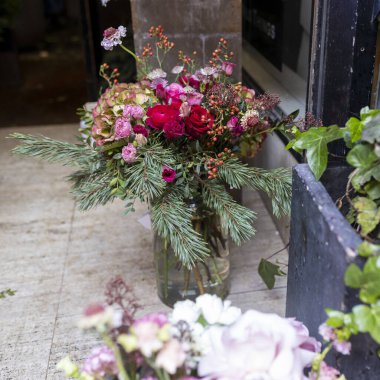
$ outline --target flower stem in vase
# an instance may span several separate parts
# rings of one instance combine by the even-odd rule
[[[202,278],[198,265],[198,263],[195,263],[193,268],[195,280],[198,288],[199,292],[201,295],[205,293],[205,291]]]

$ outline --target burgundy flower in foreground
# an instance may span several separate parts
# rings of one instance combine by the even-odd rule
[[[136,134],[141,134],[145,137],[147,138],[149,136],[149,132],[143,125],[139,124],[138,124],[134,126],[133,127],[133,132]]]
[[[163,180],[169,183],[174,181],[176,177],[176,171],[173,169],[165,165],[163,168],[162,172],[162,176]]]
[[[163,128],[164,133],[166,138],[172,140],[181,137],[185,134],[185,127],[183,122],[178,120],[168,120],[170,121],[166,122]]]

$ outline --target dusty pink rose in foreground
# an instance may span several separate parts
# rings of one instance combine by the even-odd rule
[[[123,147],[122,150],[122,158],[128,163],[133,163],[136,159],[136,155],[137,151],[133,144],[131,143],[127,144],[129,145]]]

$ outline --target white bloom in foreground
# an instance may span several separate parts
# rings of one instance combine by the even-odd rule
[[[170,320],[172,323],[176,323],[180,321],[184,321],[190,324],[190,325],[196,322],[199,318],[201,311],[197,305],[193,301],[189,300],[180,301],[175,303],[173,310],[171,314]]]
[[[175,374],[177,368],[181,367],[185,361],[186,355],[179,341],[175,339],[173,339],[168,342],[164,346],[157,355],[155,363],[158,368],[162,368],[170,374]]]
[[[184,67],[185,66],[176,66],[170,71],[174,74],[179,74],[183,71]]]
[[[224,301],[215,295],[205,294],[198,297],[196,301],[196,305],[200,309],[202,314],[204,318],[208,324],[219,324],[228,325],[234,322],[239,318],[241,314],[241,310],[239,308],[231,306],[231,301]]]
[[[213,327],[207,332],[210,346],[209,352],[201,358],[198,370],[198,375],[218,380],[304,380],[303,369],[311,363],[315,353],[300,347],[297,331],[289,321],[273,314],[266,314],[251,310],[247,312],[235,323],[227,327]]]

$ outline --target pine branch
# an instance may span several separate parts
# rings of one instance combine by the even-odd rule
[[[232,159],[226,160],[219,170],[219,176],[228,184],[233,188],[240,188],[244,186],[248,186],[252,188],[264,191],[272,200],[273,214],[278,217],[290,214],[291,193],[292,181],[291,173],[290,169],[284,168],[280,168],[271,170],[267,170],[260,168],[250,167],[246,164],[241,163],[238,159],[234,158],[230,158]]]
[[[56,140],[43,136],[36,136],[17,133],[13,133],[9,137],[19,140],[22,143],[18,145],[11,151],[15,154],[41,158],[49,162],[58,162],[68,166],[74,166],[87,167],[92,163],[99,159],[99,154],[89,146],[82,144],[74,144]]]
[[[139,157],[133,165],[126,166],[124,170],[126,181],[125,187],[134,195],[140,197],[144,195],[149,199],[153,199],[159,197],[163,192],[166,187],[166,183],[162,178],[162,169],[164,165],[169,165],[169,166],[175,162],[173,153],[170,149],[164,148],[160,143],[154,143],[152,144],[141,148]]]
[[[206,243],[201,236],[193,229],[192,222],[192,211],[185,203],[180,195],[173,191],[155,200],[154,205],[151,210],[152,228],[161,238],[169,240],[174,252],[181,262],[191,270],[196,261],[203,261],[210,253]]]
[[[80,210],[85,211],[90,209],[99,205],[103,205],[115,199],[115,195],[112,194],[112,189],[109,184],[113,177],[111,173],[106,171],[104,169],[93,172],[86,170],[77,171],[69,176],[68,179],[72,183],[72,187],[71,191],[77,203]]]
[[[224,186],[215,181],[205,181],[201,180],[203,200],[206,206],[215,211],[221,217],[222,225],[229,233],[233,241],[237,244],[239,244],[243,241],[247,240],[255,234],[255,230],[252,225],[253,220],[256,218],[256,214],[251,210],[235,202],[231,196],[226,190]]]

